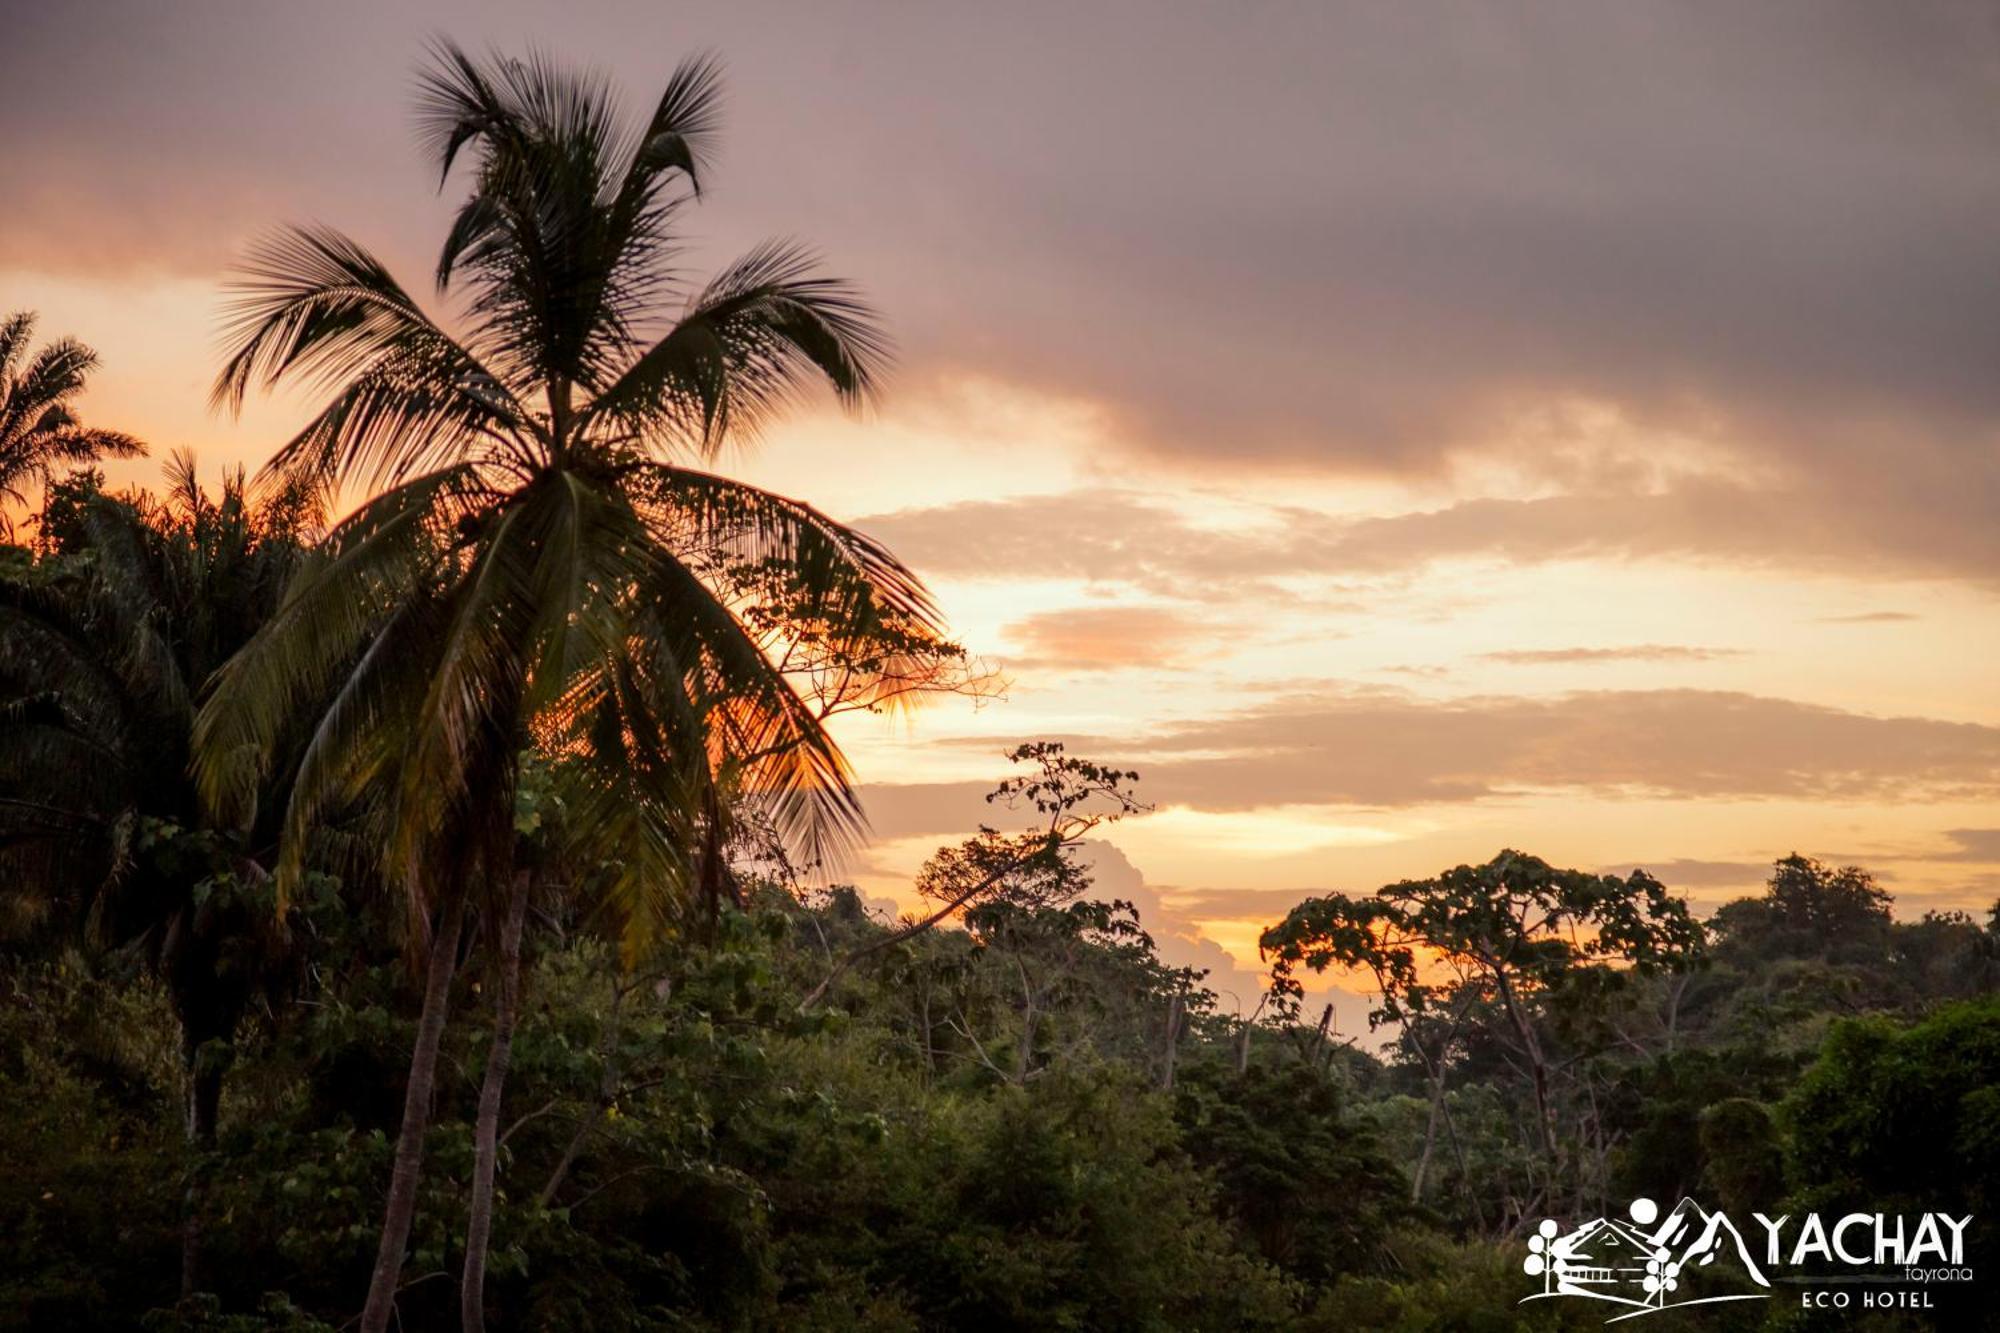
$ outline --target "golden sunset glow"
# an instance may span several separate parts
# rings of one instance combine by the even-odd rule
[[[868,893],[910,905],[909,877],[931,849],[994,815],[982,801],[1010,744],[1041,736],[1137,770],[1155,811],[1105,833],[1109,890],[1142,892],[1168,949],[1249,982],[1258,930],[1311,890],[1360,891],[1516,846],[1566,866],[1650,870],[1703,905],[1752,889],[1788,851],[1870,866],[1896,894],[1899,914],[1989,905],[2000,890],[2000,640],[1994,317],[1955,278],[1991,268],[1989,227],[2000,183],[1993,101],[1956,121],[1940,92],[1892,124],[1866,82],[1657,78],[1609,115],[1660,140],[1688,177],[1669,183],[1614,160],[1585,192],[1572,171],[1601,151],[1586,126],[1551,131],[1505,55],[1468,37],[1399,56],[1430,90],[1405,120],[1355,103],[1341,48],[1308,84],[1264,79],[1284,44],[1266,33],[1217,54],[1199,10],[1162,22],[1162,61],[1230,63],[1241,106],[1203,108],[1202,127],[1133,144],[1119,114],[1081,115],[1082,59],[937,13],[894,12],[955,100],[935,121],[906,116],[892,43],[830,44],[816,10],[779,26],[626,4],[560,17],[516,6],[493,37],[610,54],[613,72],[644,84],[659,48],[725,50],[743,106],[724,128],[725,183],[695,215],[715,254],[797,217],[889,316],[901,361],[880,409],[857,420],[810,407],[731,461],[749,480],[807,497],[881,538],[930,582],[957,635],[1010,681],[1003,699],[932,703],[911,720],[841,722],[878,836],[850,873]],[[163,99],[147,43],[178,42],[166,10],[74,40],[95,50],[109,107],[8,121],[27,202],[9,206],[0,295],[101,351],[89,416],[152,442],[155,460],[112,464],[115,480],[151,483],[166,449],[192,447],[205,473],[261,464],[306,414],[305,396],[253,398],[239,421],[209,411],[219,285],[230,259],[273,218],[324,218],[375,244],[423,300],[440,210],[406,141],[400,57],[443,20],[373,5],[350,25],[284,44],[311,51],[310,67],[186,49]],[[1597,65],[1695,69],[1705,55],[1624,36]],[[1002,109],[1024,67],[1053,89],[1045,101]],[[1503,220],[1485,237],[1452,231],[1472,200]],[[1757,168],[1788,152],[1800,178],[1780,191]],[[1172,117],[1159,78],[1129,113]],[[1558,83],[1603,77],[1559,59]]]

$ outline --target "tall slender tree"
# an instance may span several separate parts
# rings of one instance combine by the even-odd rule
[[[831,854],[860,829],[860,813],[840,751],[738,614],[721,571],[761,562],[781,566],[816,622],[862,639],[889,624],[937,627],[923,586],[881,546],[802,503],[705,470],[724,440],[754,429],[812,378],[855,406],[872,395],[887,346],[871,311],[848,284],[816,275],[812,256],[792,244],[763,244],[693,288],[672,267],[679,216],[698,191],[716,126],[719,70],[707,59],[682,63],[646,116],[627,125],[606,82],[540,58],[478,60],[444,43],[423,75],[420,126],[443,180],[469,154],[472,186],[448,233],[435,273],[440,291],[465,297],[455,333],[431,318],[363,247],[323,226],[283,231],[254,252],[239,287],[216,402],[235,407],[251,385],[299,378],[331,390],[331,401],[268,465],[274,478],[372,492],[328,537],[268,628],[225,668],[198,725],[197,777],[211,807],[248,819],[277,738],[297,711],[330,690],[290,794],[279,885],[297,876],[305,834],[321,815],[371,790],[381,812],[383,873],[407,891],[411,943],[429,962],[380,1243],[361,1328],[386,1328],[405,1255],[449,991],[467,913],[508,921],[525,883],[512,866],[514,797],[524,748],[541,745],[576,789],[572,821],[619,867],[608,898],[638,938],[670,898],[712,876],[722,790],[762,804],[808,856]],[[474,1237],[488,1234],[504,1049],[495,1033],[472,1198]],[[465,1327],[483,1327],[484,1249],[467,1255],[460,1292]]]
[[[74,338],[60,338],[29,358],[28,346],[35,322],[34,314],[19,311],[0,323],[0,500],[16,505],[28,502],[22,487],[37,481],[45,483],[57,469],[106,457],[134,457],[146,452],[139,440],[120,432],[82,425],[75,412],[75,401],[98,362],[97,353]],[[0,506],[0,535],[11,535],[11,517]]]

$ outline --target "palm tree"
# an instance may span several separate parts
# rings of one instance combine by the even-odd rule
[[[325,227],[286,230],[254,252],[240,285],[216,401],[235,407],[251,385],[301,377],[332,390],[329,404],[272,459],[268,473],[296,483],[376,492],[333,529],[269,626],[224,669],[198,723],[197,777],[210,806],[241,821],[255,812],[261,775],[289,718],[330,690],[291,790],[277,875],[281,889],[297,875],[304,836],[319,817],[372,790],[381,818],[383,876],[406,891],[413,952],[428,952],[423,999],[377,1259],[360,1326],[377,1333],[388,1324],[409,1230],[448,994],[467,913],[511,923],[527,884],[514,870],[513,809],[523,749],[539,745],[578,788],[573,826],[619,869],[610,902],[638,937],[674,895],[712,878],[723,792],[758,802],[810,857],[835,853],[860,830],[860,813],[840,751],[739,614],[727,571],[777,566],[820,620],[860,639],[891,622],[936,628],[929,595],[881,546],[802,503],[705,470],[724,440],[754,429],[810,379],[824,379],[850,407],[871,397],[887,348],[871,311],[847,284],[815,275],[812,256],[791,244],[763,244],[695,288],[673,269],[677,218],[697,195],[716,123],[719,70],[707,59],[682,63],[645,119],[623,128],[608,85],[540,58],[475,60],[443,43],[423,76],[420,124],[443,181],[470,148],[473,185],[447,236],[435,275],[440,294],[464,294],[458,335],[430,317],[362,246]],[[479,1328],[510,1006],[503,1000],[482,1093],[461,1312],[467,1329]]]
[[[195,1155],[183,1245],[183,1293],[199,1285],[201,1159],[215,1148],[219,1102],[233,1038],[252,996],[281,969],[285,953],[260,872],[205,826],[187,778],[198,693],[215,669],[275,611],[301,549],[300,534],[313,515],[295,494],[259,506],[247,504],[241,473],[225,478],[219,499],[199,487],[190,454],[171,461],[165,498],[107,496],[89,482],[56,482],[43,511],[44,560],[0,573],[0,854],[9,888],[0,891],[0,935],[18,940],[51,936],[140,953],[162,979],[182,1030],[188,1142]]]
[[[118,432],[81,425],[72,407],[98,361],[97,353],[71,337],[59,339],[31,358],[26,355],[36,316],[20,311],[0,323],[0,499],[13,504],[27,503],[22,487],[34,481],[45,482],[60,467],[107,457],[133,457],[146,452],[138,440]],[[0,535],[11,535],[11,520],[0,510]]]

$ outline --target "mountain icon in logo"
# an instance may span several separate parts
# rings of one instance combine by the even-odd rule
[[[1530,1240],[1523,1271],[1543,1278],[1543,1290],[1523,1300],[1562,1296],[1602,1300],[1633,1308],[1607,1322],[1685,1305],[1762,1298],[1765,1293],[1737,1290],[1747,1286],[1770,1288],[1738,1230],[1723,1212],[1709,1210],[1690,1198],[1683,1198],[1663,1220],[1653,1199],[1635,1198],[1625,1218],[1595,1218],[1564,1234],[1555,1219],[1545,1219]]]
[[[1653,1234],[1656,1247],[1668,1250],[1675,1275],[1697,1269],[1715,1277],[1728,1272],[1737,1282],[1745,1279],[1767,1289],[1770,1285],[1755,1263],[1742,1236],[1724,1212],[1707,1210],[1690,1198],[1684,1198]]]

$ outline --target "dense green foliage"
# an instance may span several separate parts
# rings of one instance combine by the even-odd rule
[[[1538,1217],[1601,1214],[1630,1197],[1699,1197],[1732,1210],[1949,1208],[1984,1216],[2000,1192],[2000,936],[1960,913],[1900,923],[1867,873],[1786,857],[1765,892],[1698,919],[1654,878],[1582,875],[1515,853],[1366,896],[1310,899],[1267,933],[1277,985],[1257,1022],[1222,1016],[1199,974],[1163,962],[1132,905],[1097,898],[1075,850],[1108,821],[1140,810],[1131,775],[1042,743],[1015,752],[1025,771],[994,794],[1027,823],[941,848],[912,886],[934,909],[890,925],[849,890],[806,891],[749,799],[721,849],[738,894],[687,902],[640,955],[569,826],[593,814],[552,771],[563,755],[529,757],[514,804],[512,859],[535,876],[510,1079],[501,1110],[484,1319],[504,1329],[1533,1329],[1598,1325],[1584,1301],[1520,1304],[1522,1234]],[[407,945],[407,902],[372,870],[366,819],[323,827],[287,900],[263,871],[276,829],[246,844],[205,823],[185,770],[197,683],[277,606],[308,510],[297,496],[253,507],[236,481],[207,496],[184,464],[167,499],[107,496],[89,475],[55,486],[33,551],[15,548],[0,573],[7,929],[0,936],[0,1328],[326,1329],[350,1322],[374,1264],[426,979]],[[397,1314],[407,1328],[454,1327],[497,982],[488,917],[460,941]],[[1382,1026],[1367,1049],[1315,1025],[1304,987],[1319,967],[1374,993]],[[1713,1328],[1817,1326],[1776,1302],[1703,1313]],[[1971,1327],[1970,1292],[1938,1290],[1945,1312],[1883,1327]],[[1975,1270],[1997,1257],[1975,1229]]]
[[[1519,1260],[1489,1205],[1539,1171],[1529,1089],[1474,1034],[1446,1082],[1458,1150],[1414,1203],[1408,1185],[1422,1139],[1427,1078],[1393,1043],[1379,1058],[1289,1024],[1243,1031],[1158,957],[1122,905],[987,906],[967,924],[898,940],[847,972],[824,1008],[799,1009],[834,957],[889,933],[845,890],[811,897],[770,883],[644,972],[622,968],[614,943],[560,907],[532,933],[502,1157],[488,1316],[505,1328],[1531,1328],[1596,1325],[1573,1301],[1518,1308]],[[0,1022],[0,1214],[12,1219],[0,1266],[0,1327],[315,1328],[347,1319],[368,1273],[418,995],[387,907],[351,912],[328,883],[291,914],[306,983],[268,1005],[238,1036],[215,1149],[191,1161],[175,1113],[183,1079],[168,992],[127,953],[17,952]],[[1632,1040],[1579,1049],[1603,1108],[1610,1193],[1708,1194],[1718,1203],[1988,1208],[1995,1183],[1993,1090],[2000,1085],[2000,1006],[1987,997],[1991,935],[1967,921],[1883,921],[1877,953],[1757,955],[1770,941],[1722,933],[1699,974],[1638,980],[1599,1004],[1599,1020]],[[485,1033],[476,1019],[451,1030],[401,1310],[407,1327],[450,1326]],[[1823,1021],[1788,1002],[1789,1027],[1770,1022],[1772,996],[1827,968],[1897,996],[1918,976],[1956,978],[1914,1003],[1928,1014]],[[212,1292],[173,1306],[184,1183],[196,1166],[208,1173]],[[1682,1019],[1671,1045],[1639,1018],[1682,981]],[[1186,1021],[1167,1088],[1165,1027],[1178,998]],[[462,1011],[478,1014],[478,971],[458,978]],[[1768,904],[1750,899],[1725,915],[1756,918]],[[1548,1041],[1574,1023],[1546,1012]]]

